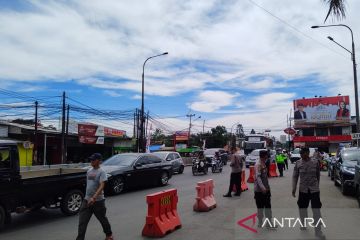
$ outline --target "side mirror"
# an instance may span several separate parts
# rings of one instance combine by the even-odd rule
[[[171,161],[171,158],[167,157],[169,158],[166,158],[166,161]]]
[[[137,162],[134,167],[135,168],[142,167],[144,165],[141,163]]]

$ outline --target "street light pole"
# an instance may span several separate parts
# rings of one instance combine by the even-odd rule
[[[140,150],[141,152],[145,152],[144,141],[144,137],[145,133],[144,128],[144,120],[145,122],[144,115],[144,71],[146,62],[150,59],[153,58],[168,54],[168,52],[164,52],[164,53],[152,56],[148,58],[144,61],[142,75],[142,94],[141,109],[140,124],[140,128],[141,130],[139,142],[140,146]]]
[[[355,47],[353,33],[352,29],[348,26],[343,24],[338,24],[334,25],[330,25],[312,26],[311,28],[333,27],[339,27],[337,26],[344,27],[345,27],[350,30],[352,41],[352,50],[351,52],[345,48],[343,47],[346,50],[351,53],[353,65],[353,70],[354,84],[355,98],[356,118],[356,132],[359,133],[360,131],[360,126],[359,111],[358,94],[357,75],[356,64],[355,51]],[[328,37],[330,40],[335,42],[333,39]],[[341,44],[335,43],[339,45]]]

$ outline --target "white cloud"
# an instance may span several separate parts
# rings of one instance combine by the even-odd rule
[[[104,93],[112,97],[118,97],[122,96],[122,95],[115,91],[109,90],[104,90]]]
[[[315,83],[322,85],[319,95],[348,95],[354,100],[352,67],[350,57],[343,50],[326,39],[329,35],[350,49],[350,34],[346,28],[332,28],[310,29],[310,26],[322,23],[327,10],[322,1],[307,0],[299,1],[274,0],[270,1],[256,0],[259,4],[296,28],[291,28],[271,16],[248,1],[218,1],[138,0],[79,1],[31,1],[37,11],[0,11],[0,51],[3,56],[0,60],[0,80],[2,87],[14,86],[19,81],[22,86],[25,81],[32,82],[41,81],[45,85],[55,80],[69,81],[74,78],[79,84],[102,89],[111,95],[120,90],[133,92],[135,99],[141,91],[141,81],[142,65],[147,57],[166,51],[170,54],[146,62],[145,73],[145,94],[156,96],[172,96],[203,91],[194,102],[189,105],[191,109],[206,112],[223,111],[227,110],[235,116],[228,117],[228,121],[240,118],[250,125],[261,126],[266,123],[265,117],[274,116],[271,121],[282,122],[273,118],[279,116],[292,106],[291,99],[298,96],[296,87],[304,85],[297,79],[312,75]],[[341,23],[356,27],[360,26],[360,19],[356,15],[360,8],[360,1],[348,1],[347,18]],[[242,99],[241,103],[233,101],[237,96],[232,92],[252,91],[255,95]],[[221,90],[208,96],[209,89],[214,86]],[[360,39],[359,31],[354,31],[354,39]],[[285,92],[290,86],[294,88]],[[228,110],[223,107],[234,107]]]
[[[296,93],[294,93],[293,93],[273,92],[275,93],[269,93],[265,94],[255,97],[252,101],[254,105],[258,108],[265,109],[270,109],[276,107],[283,106],[285,105],[291,107],[291,102],[293,98],[294,100],[295,94]]]
[[[137,100],[142,98],[141,95],[135,94],[137,95],[133,95],[132,98],[132,99],[136,99]]]
[[[229,106],[233,103],[233,99],[239,95],[237,94],[232,94],[222,91],[204,91],[199,94],[198,99],[198,100],[194,102],[189,104],[189,106],[192,110],[202,112],[213,112],[223,107]]]

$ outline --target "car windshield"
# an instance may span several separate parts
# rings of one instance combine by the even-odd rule
[[[342,155],[343,161],[351,161],[358,162],[356,161],[360,160],[360,151],[345,151]]]
[[[295,148],[292,153],[295,154],[300,154],[300,149],[299,148]]]
[[[219,151],[219,149],[208,149],[204,151],[204,155],[214,155],[216,154],[214,153]]]
[[[250,155],[253,156],[259,156],[259,150],[253,150]]]
[[[168,153],[162,152],[155,152],[152,154],[157,155],[155,156],[162,158],[160,159],[165,159]]]
[[[125,166],[129,166],[137,159],[137,155],[121,154],[117,154],[104,161],[102,165],[106,166],[117,165]]]

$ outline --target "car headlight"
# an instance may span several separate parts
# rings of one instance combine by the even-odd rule
[[[343,167],[343,170],[346,172],[353,174],[355,174],[355,168],[349,167]]]

